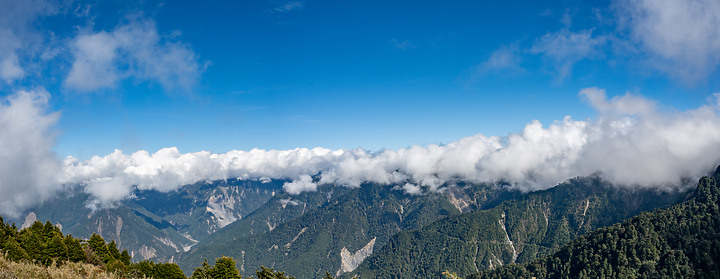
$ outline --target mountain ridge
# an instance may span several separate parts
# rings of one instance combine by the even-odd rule
[[[504,201],[492,208],[472,212],[443,219],[418,230],[400,232],[356,269],[348,277],[357,275],[363,278],[388,277],[393,278],[435,278],[448,269],[462,276],[478,271],[502,265],[506,263],[523,262],[548,254],[579,235],[589,232],[596,228],[612,224],[644,211],[671,204],[684,197],[684,192],[669,193],[646,189],[631,189],[615,186],[603,181],[597,176],[575,178],[545,190],[528,193],[518,199]]]
[[[576,239],[553,254],[524,264],[503,266],[486,272],[472,275],[467,278],[560,278],[573,277],[578,278],[621,277],[720,278],[720,208],[717,203],[720,199],[720,165],[712,175],[701,178],[691,196],[680,203],[666,209],[660,209],[653,212],[646,212],[615,225],[599,229]]]

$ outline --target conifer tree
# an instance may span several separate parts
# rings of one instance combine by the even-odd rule
[[[190,277],[193,279],[211,279],[211,273],[212,267],[207,261],[207,259],[204,259],[204,261],[201,266],[196,268],[193,272],[192,276]]]
[[[119,260],[120,259],[125,265],[130,265],[131,261],[131,257],[128,252],[127,249],[125,249],[121,252]]]
[[[67,249],[67,259],[72,262],[79,262],[85,260],[86,258],[83,248],[79,240],[74,238],[70,235],[66,235],[63,241]]]
[[[267,268],[263,266],[262,265],[260,270],[256,270],[256,274],[259,279],[294,279],[294,277],[285,274],[285,272],[277,271],[272,268]]]
[[[110,243],[107,244],[109,255],[110,256],[114,259],[120,259],[120,252],[117,247],[115,240],[111,240]]]
[[[92,250],[99,258],[105,262],[107,262],[106,259],[108,258],[109,252],[107,245],[105,244],[105,240],[99,235],[95,233],[94,232],[88,241],[88,245]]]
[[[152,274],[153,278],[160,279],[187,279],[178,265],[174,263],[159,263],[154,266]],[[223,278],[221,277],[215,277],[218,278]]]
[[[217,259],[214,267],[212,267],[210,273],[212,278],[225,279],[230,279],[243,278],[239,275],[239,271],[236,266],[236,262],[233,258],[224,256]]]
[[[63,239],[58,235],[54,235],[48,242],[44,251],[48,258],[52,260],[59,261],[63,261],[67,259],[67,248],[63,242]]]

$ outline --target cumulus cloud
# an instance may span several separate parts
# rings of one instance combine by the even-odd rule
[[[28,90],[22,90],[2,99],[0,106],[0,147],[0,207],[0,213],[16,217],[24,209],[50,197],[62,186],[56,182],[56,176],[60,170],[60,166],[52,151],[55,136],[52,129],[58,118],[58,113],[47,113],[47,105],[50,95],[43,89]]]
[[[64,160],[61,182],[66,184],[79,183],[95,197],[89,206],[106,206],[128,197],[136,189],[173,190],[180,186],[198,181],[233,178],[266,180],[270,178],[293,180],[284,185],[285,190],[293,194],[316,189],[317,185],[330,184],[356,187],[365,182],[394,185],[410,194],[438,191],[448,183],[459,180],[471,182],[509,182],[514,188],[529,191],[551,187],[569,178],[597,173],[611,182],[632,187],[655,187],[670,189],[687,186],[682,184],[683,178],[697,178],[720,163],[720,113],[716,98],[696,109],[679,112],[659,112],[654,101],[632,94],[608,98],[604,89],[586,88],[578,94],[599,113],[595,120],[574,120],[569,117],[546,126],[534,120],[519,133],[501,137],[479,135],[463,138],[445,145],[416,146],[372,153],[362,149],[332,150],[321,148],[309,149],[232,151],[220,154],[206,152],[182,153],[175,148],[162,149],[153,154],[143,151],[127,154],[117,150],[111,154],[82,162],[70,157]]]
[[[179,90],[189,92],[197,81],[203,69],[198,63],[196,55],[188,45],[172,41],[159,35],[155,23],[149,20],[135,20],[126,25],[119,26],[111,32],[102,31],[85,33],[78,36],[73,40],[70,47],[74,58],[70,71],[64,82],[65,87],[84,92],[90,92],[106,88],[115,88],[120,81],[130,78],[135,78],[140,80],[158,82],[168,91]]]
[[[671,0],[639,0],[635,1],[619,1],[615,4],[618,8],[618,20],[622,28],[630,32],[630,39],[639,45],[641,49],[648,53],[648,63],[660,70],[670,75],[688,82],[693,82],[704,79],[711,73],[715,71],[720,61],[720,9],[720,2],[713,0],[693,0],[689,1]]]
[[[573,66],[578,62],[584,59],[596,57],[601,54],[599,48],[603,46],[607,40],[604,36],[593,36],[593,29],[572,32],[567,29],[563,29],[557,32],[547,33],[536,41],[530,50],[531,53],[540,54],[553,66],[557,76],[557,79],[561,81],[565,78],[571,75]]]

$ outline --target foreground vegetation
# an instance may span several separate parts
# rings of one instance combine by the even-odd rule
[[[47,278],[60,279],[73,279],[77,278],[100,279],[117,279],[121,277],[113,273],[106,272],[106,270],[99,266],[82,262],[67,262],[63,264],[52,264],[47,266],[38,264],[34,264],[26,262],[17,262],[9,260],[4,254],[0,254],[0,278],[35,279],[43,279]]]
[[[103,266],[91,264],[83,262],[65,262],[61,264],[55,263],[46,266],[41,264],[24,261],[18,262],[10,260],[4,254],[0,254],[0,278],[29,279],[74,279],[78,278],[93,279],[113,279],[128,278],[119,272],[110,272]],[[198,267],[190,278],[195,279],[213,279],[217,278],[230,279],[241,279],[239,272],[235,266],[235,262],[232,258],[226,257],[218,258],[215,265],[210,265],[206,262],[200,267]],[[261,269],[256,271],[257,278],[262,279],[294,279],[294,277],[287,275],[283,272],[261,266]],[[143,275],[142,277],[132,276],[129,278],[186,278],[180,274],[180,277],[173,276],[172,273],[159,273],[154,275],[148,276]],[[332,279],[330,275],[326,274],[325,279]]]
[[[183,279],[187,278],[176,263],[157,263],[147,260],[133,263],[127,250],[119,251],[114,240],[107,243],[99,234],[94,234],[87,240],[77,239],[69,235],[63,235],[60,229],[49,222],[43,223],[37,221],[30,227],[20,230],[13,224],[7,224],[0,216],[0,278],[60,278],[95,278],[99,279],[110,278],[145,278],[168,279]],[[216,260],[215,265],[208,264],[206,259],[203,265],[197,268],[191,277],[195,279],[218,278],[241,278],[235,262],[231,257],[221,257]],[[261,266],[256,272],[257,279],[286,279],[295,278],[282,272]],[[328,273],[325,278],[331,278]]]
[[[74,274],[74,278],[104,278],[95,276],[105,276],[110,278],[114,276],[126,278],[144,278],[148,277],[163,278],[185,278],[177,264],[165,263],[155,263],[151,261],[146,261],[131,263],[131,257],[126,250],[119,251],[114,240],[108,243],[98,234],[94,234],[87,240],[76,239],[70,235],[63,235],[60,229],[49,222],[43,223],[37,221],[27,228],[20,230],[13,224],[7,224],[0,216],[0,251],[6,263],[0,267],[5,274],[20,274],[13,276],[5,276],[11,278],[16,277],[39,278],[26,272],[44,270],[49,274],[56,271],[63,274]],[[47,274],[48,278],[57,278]]]

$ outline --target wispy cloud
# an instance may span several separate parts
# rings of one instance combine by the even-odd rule
[[[558,81],[562,81],[567,77],[571,76],[574,65],[582,60],[596,57],[602,54],[600,48],[608,42],[604,36],[593,36],[593,30],[585,30],[574,32],[565,29],[556,32],[548,33],[535,41],[530,51],[531,53],[540,54],[553,68]]]
[[[298,121],[310,123],[319,123],[320,121],[316,119],[311,118],[307,115],[293,115],[289,117],[288,120],[293,121]]]
[[[280,3],[274,8],[270,10],[269,11],[269,12],[274,13],[285,13],[293,11],[300,9],[304,7],[304,2],[300,1],[290,1],[288,2]]]
[[[410,42],[406,40],[399,40],[395,38],[393,38],[392,40],[391,38],[391,43],[398,49],[402,50],[406,50],[416,48],[416,46]]]
[[[521,67],[522,58],[517,47],[515,46],[503,46],[492,52],[487,59],[476,67],[474,75],[477,76],[495,73],[506,75],[514,75],[526,72],[522,66]]]
[[[41,0],[30,0],[26,1],[1,1],[0,12],[0,79],[9,84],[26,76],[28,64],[23,65],[24,57],[33,56],[35,52],[39,51],[38,45],[42,43],[43,38],[33,26],[32,23],[39,17],[57,13],[58,9],[57,5],[52,2]]]
[[[720,2],[713,0],[698,0],[688,1],[666,0],[657,1],[653,0],[641,0],[637,1],[618,1],[614,4],[617,8],[617,20],[621,29],[629,31],[630,40],[638,45],[640,49],[647,53],[647,64],[673,77],[689,83],[693,83],[703,80],[716,71],[720,61],[720,6]]]

